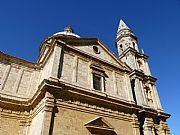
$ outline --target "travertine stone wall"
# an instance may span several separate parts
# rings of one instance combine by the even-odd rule
[[[71,82],[72,82],[73,77],[73,73],[72,75],[74,69],[73,65],[74,61],[74,56],[72,55],[70,55],[66,53],[64,55],[64,59],[62,65],[63,63],[62,70],[63,71],[61,77],[65,80]]]
[[[85,125],[91,121],[98,118],[102,118],[109,123],[117,135],[139,135],[139,115],[135,113],[149,114],[154,118],[160,119],[161,117],[165,119],[170,116],[167,114],[159,113],[162,109],[155,84],[151,82],[154,78],[148,75],[151,75],[146,58],[144,54],[137,53],[138,58],[134,55],[134,51],[130,51],[120,60],[112,53],[101,42],[96,39],[86,39],[67,37],[67,39],[63,36],[57,36],[53,37],[49,37],[50,41],[45,40],[42,44],[39,57],[37,63],[33,63],[1,53],[0,54],[3,58],[0,57],[0,135],[71,135],[91,135]],[[145,118],[144,125],[142,126],[144,129],[144,135],[152,135],[152,127],[154,128],[153,118]],[[124,50],[130,47],[138,51],[137,42],[128,37],[125,37],[124,41],[122,40],[123,47]],[[153,104],[148,106],[148,105],[145,93],[145,83],[148,83],[150,89],[152,90]],[[101,90],[95,90],[93,87],[93,74],[98,74],[101,79]],[[169,129],[167,124],[163,119],[158,126],[160,133],[169,135]],[[135,79],[135,85],[134,89],[138,106],[136,106],[133,97],[131,85],[131,79]],[[150,78],[148,82],[144,82],[141,76],[131,71],[134,69],[142,71],[143,69],[142,76],[144,75],[145,79]],[[120,47],[121,42],[118,42],[118,51],[124,51]],[[150,108],[146,111],[147,107],[154,108],[152,113]],[[143,65],[143,67],[138,63],[140,60]],[[94,50],[92,46],[96,46]],[[141,111],[141,106],[144,106]]]
[[[15,118],[11,117],[7,117],[7,116],[5,117],[1,115],[1,111],[0,113],[0,135],[19,135],[20,128],[19,124],[20,126],[19,120]]]
[[[130,66],[132,69],[139,69],[137,67],[136,60],[134,55],[130,53],[127,53],[126,57],[122,57],[121,59],[122,61],[127,63],[129,67]]]
[[[39,71],[37,70],[26,67],[20,65],[14,64],[8,64],[0,63],[0,93],[5,94],[11,95],[14,97],[28,98],[34,94],[37,89],[39,75]]]
[[[39,83],[41,83],[44,79],[48,79],[50,76],[52,68],[52,54],[46,62],[44,66],[40,72],[40,78]]]
[[[94,119],[95,119],[101,116],[100,114],[91,113],[89,112],[85,112],[82,110],[75,110],[59,107],[58,106],[58,111],[59,111],[56,115],[54,122],[53,135],[60,135],[58,134],[65,135],[89,135],[90,133],[86,127],[85,128],[85,124],[86,124]],[[114,129],[117,135],[125,134],[126,135],[131,135],[134,133],[132,133],[133,131],[131,122],[125,121],[116,118],[112,118],[107,116],[105,117],[103,117]]]
[[[94,61],[90,59],[86,59],[81,56],[74,53],[67,53],[65,52],[63,56],[62,71],[60,79],[61,80],[68,83],[72,83],[75,85],[86,88],[90,89],[94,89],[92,87],[93,84],[91,76],[92,72],[90,66],[90,65],[94,63],[99,63],[96,61]],[[106,92],[110,95],[118,97],[127,100],[133,100],[128,97],[130,93],[131,95],[131,87],[126,85],[130,85],[131,84],[125,82],[128,81],[130,82],[129,78],[125,78],[123,73],[111,67],[111,68],[105,65],[101,65],[104,70],[106,75],[105,80],[105,92]]]
[[[115,74],[116,81],[117,91],[117,95],[125,99],[127,98],[127,94],[124,88],[125,84],[124,86],[124,78],[122,74],[118,73]]]
[[[101,58],[102,60],[110,62],[118,66],[119,65],[118,62],[117,62],[112,58],[114,57],[112,57],[107,53],[108,52],[104,50],[106,49],[102,47],[102,46],[94,44],[95,45],[99,47],[100,53],[96,54],[93,49],[93,45],[88,45],[84,44],[86,45],[74,46],[74,47],[79,49],[79,50],[84,52],[92,56]]]
[[[114,95],[118,94],[116,92],[116,84],[114,84],[115,80],[115,76],[113,70],[111,69],[106,68],[105,71],[108,77],[108,79],[106,79],[105,84],[105,91],[108,93],[112,93]]]
[[[89,75],[88,77],[88,71],[90,68],[88,64],[88,61],[84,59],[78,58],[77,65],[77,76],[76,74],[77,78],[77,82],[79,85],[86,86],[88,85],[88,79]]]

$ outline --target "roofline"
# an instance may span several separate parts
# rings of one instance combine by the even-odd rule
[[[118,57],[119,56],[117,56],[108,48],[107,47],[107,46],[98,39],[97,39],[99,43],[100,41],[100,45],[101,44],[106,48],[104,49],[108,49],[106,50],[111,53],[108,53],[115,58],[120,64],[122,64],[123,67],[127,68],[128,71],[132,71],[132,70],[126,63],[121,61]]]
[[[7,54],[1,51],[0,52],[0,62],[4,63],[5,64],[9,64],[13,63],[24,66],[35,69],[39,69],[39,65],[35,63],[31,62],[28,61],[14,56]]]

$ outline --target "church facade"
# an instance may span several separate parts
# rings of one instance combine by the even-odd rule
[[[82,38],[74,33],[72,27],[66,27],[63,32],[59,32],[45,39],[40,46],[40,51],[36,63],[29,62],[9,55],[0,51],[0,135],[170,135],[170,131],[166,120],[171,116],[164,112],[162,108],[156,87],[156,78],[152,76],[148,64],[148,56],[139,51],[136,37],[132,30],[121,20],[117,31],[116,44],[118,56],[114,55],[103,43],[96,38]]]

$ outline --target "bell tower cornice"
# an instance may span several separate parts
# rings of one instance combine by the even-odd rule
[[[133,49],[135,48],[129,47],[124,51],[123,51],[121,55],[119,57],[120,59],[126,55],[128,54],[126,53],[132,53],[133,54],[138,58],[142,58],[146,60],[148,59],[148,56],[142,53],[138,52],[136,51],[138,50]]]

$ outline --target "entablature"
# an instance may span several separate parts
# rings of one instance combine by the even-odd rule
[[[142,111],[145,111],[148,115],[152,115],[155,117],[160,117],[164,119],[166,119],[170,117],[170,115],[163,112],[156,111],[156,110],[139,106],[134,103],[126,101],[116,97],[114,97],[105,93],[97,91],[94,91],[71,85],[72,84],[67,84],[63,82],[57,81],[58,82],[48,80],[44,80],[39,87],[38,91],[35,94],[31,99],[21,101],[7,98],[2,96],[0,96],[0,107],[6,109],[11,110],[24,112],[25,111],[29,112],[35,108],[36,108],[38,103],[44,98],[47,92],[52,94],[54,99],[58,100],[61,99],[65,101],[66,102],[74,101],[78,101],[84,103],[98,106],[108,108],[114,111],[118,111],[130,114],[136,113],[136,114]],[[51,103],[49,104],[45,106],[51,106]],[[44,102],[46,103],[48,104],[48,102]]]
[[[119,57],[120,59],[127,55],[128,53],[132,53],[135,57],[140,58],[147,60],[148,58],[148,56],[139,52],[135,49],[131,47],[128,47],[127,49],[123,51],[121,55]]]
[[[142,72],[138,70],[134,70],[128,75],[132,78],[137,78],[141,80],[145,80],[143,81],[150,83],[155,84],[155,83],[157,79],[154,77],[149,75],[145,75],[144,72]]]

